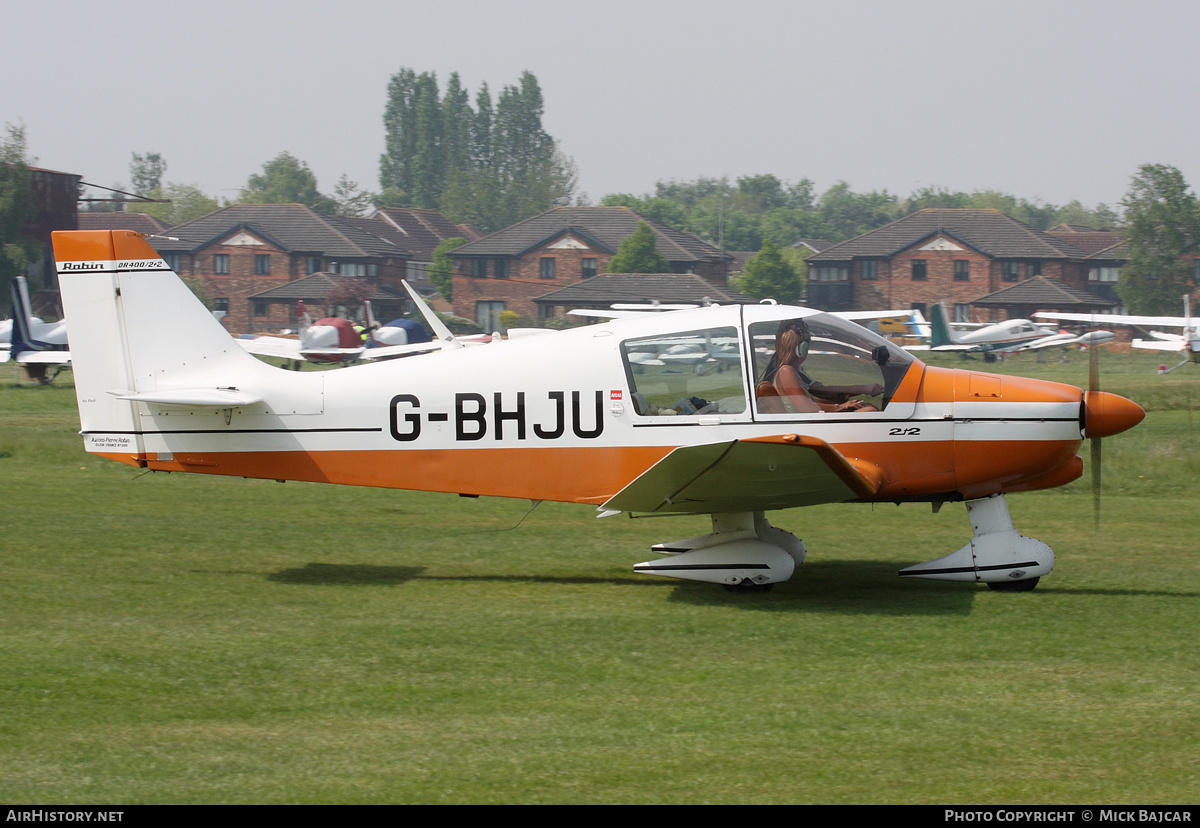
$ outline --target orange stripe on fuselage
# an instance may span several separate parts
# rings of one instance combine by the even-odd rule
[[[304,481],[594,504],[603,503],[672,451],[672,446],[646,447],[512,448],[478,449],[411,449],[309,452],[176,452],[168,459],[112,454],[101,455],[118,461],[155,470]],[[1002,491],[1022,491],[1060,485],[1078,477],[1082,469],[1075,454],[1081,441],[1011,441],[933,441],[898,443],[853,443],[832,446],[851,462],[877,467],[882,485],[871,500],[884,501],[958,492],[971,499]]]

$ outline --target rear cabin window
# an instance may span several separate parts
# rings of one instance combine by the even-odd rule
[[[633,405],[637,414],[645,416],[692,416],[727,413],[742,413],[747,409],[742,370],[742,358],[737,329],[732,326],[669,334],[624,341],[621,347]]]

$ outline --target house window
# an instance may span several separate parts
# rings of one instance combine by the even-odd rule
[[[963,303],[956,303],[954,306],[954,321],[957,323],[965,323],[970,322],[970,305]]]
[[[227,313],[229,309],[229,299],[226,297],[218,297],[213,300],[214,304],[213,310]]]
[[[912,262],[912,280],[917,281],[923,281],[927,280],[927,261],[922,259],[914,259]]]
[[[500,329],[499,316],[505,309],[505,303],[501,301],[478,301],[476,305],[476,322],[485,332],[493,332]]]
[[[1015,282],[1020,280],[1020,263],[1016,262],[1004,262],[1003,281],[1010,282]]]
[[[878,280],[878,262],[873,260],[868,261],[863,261],[861,267],[862,267],[861,276],[863,280]]]
[[[341,263],[337,265],[336,272],[340,275],[347,277],[365,278],[367,274],[367,265],[364,263]]]
[[[270,260],[271,258],[269,254],[255,254],[255,275],[270,275]]]
[[[954,260],[954,281],[969,281],[970,277],[970,260]]]
[[[1119,281],[1120,269],[1113,267],[1094,267],[1089,269],[1088,280],[1094,282],[1105,282],[1114,283]]]
[[[815,280],[823,282],[843,281],[847,281],[849,277],[849,268],[844,266],[824,266],[815,268]]]
[[[228,275],[230,271],[230,262],[228,254],[214,254],[213,259],[213,273],[219,275]]]
[[[475,277],[484,278],[487,276],[487,260],[482,258],[473,260],[473,274]]]
[[[1035,277],[1041,275],[1041,262],[1032,262],[1030,263],[1026,263],[1025,268],[1025,278],[1030,279]]]
[[[311,275],[320,272],[322,269],[322,259],[318,256],[307,256],[306,275]]]
[[[541,279],[552,279],[556,278],[556,259],[553,257],[542,257],[540,260],[540,272],[539,274]]]
[[[164,254],[163,259],[171,270],[177,273],[179,273],[181,269],[181,255],[177,253],[167,253],[169,254]]]
[[[264,317],[269,315],[269,304],[265,302],[254,302],[254,315],[257,317]]]
[[[596,276],[597,272],[597,258],[581,258],[581,275],[583,279],[587,279]]]
[[[508,263],[506,259],[500,259],[498,258],[494,260],[494,276],[498,279],[504,279],[508,278],[507,267]]]

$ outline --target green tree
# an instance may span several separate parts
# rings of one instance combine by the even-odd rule
[[[195,185],[168,183],[144,194],[157,201],[136,204],[138,211],[155,217],[163,221],[169,226],[176,226],[216,211],[220,206],[219,202],[206,194]]]
[[[655,249],[656,236],[650,225],[645,222],[639,222],[635,232],[623,240],[616,255],[608,262],[607,273],[670,273],[671,268],[666,258]]]
[[[321,194],[317,188],[317,180],[306,163],[284,151],[264,164],[262,174],[252,174],[239,196],[239,201],[243,203],[295,203],[304,204],[324,213],[333,213],[336,207],[333,200]]]
[[[1179,170],[1171,166],[1145,163],[1131,179],[1131,187],[1122,201],[1129,256],[1128,264],[1123,267],[1117,291],[1131,312],[1138,314],[1161,314],[1178,313],[1182,295],[1192,293],[1197,287],[1195,260],[1182,258],[1200,239],[1200,205]]]
[[[130,166],[130,174],[133,191],[138,195],[146,196],[161,187],[161,179],[167,168],[167,163],[159,153],[149,153],[141,154],[133,152]]]
[[[31,262],[41,254],[41,246],[24,235],[24,228],[34,216],[34,196],[24,127],[6,124],[7,137],[0,141],[0,291],[0,303],[10,311],[10,285],[14,277],[23,273]]]
[[[767,241],[758,253],[747,262],[738,283],[738,287],[741,292],[758,299],[773,299],[784,304],[797,304],[804,289],[804,283],[792,262],[783,256],[779,247]]]
[[[476,224],[486,230],[498,229],[552,207],[572,203],[577,185],[577,170],[542,127],[543,98],[533,73],[524,72],[518,85],[504,87],[494,108],[486,83],[479,89],[474,110],[456,72],[451,75],[444,97],[440,96],[435,75],[403,68],[390,79],[384,115],[385,150],[380,163],[380,205],[437,207],[455,222]]]
[[[452,301],[452,292],[454,267],[450,252],[467,242],[464,238],[455,237],[443,240],[435,249],[432,259],[432,266],[429,272],[430,279],[442,297],[448,302]]]
[[[347,175],[343,173],[335,187],[333,198],[335,215],[351,217],[361,217],[366,215],[372,207],[374,202],[374,196],[369,192],[361,190],[356,182],[350,180]]]

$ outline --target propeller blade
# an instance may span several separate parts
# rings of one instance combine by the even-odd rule
[[[1096,533],[1096,542],[1099,543],[1101,527],[1101,494],[1102,490],[1101,475],[1102,451],[1100,437],[1093,437],[1091,441],[1091,469],[1094,517]],[[1089,392],[1100,392],[1099,359],[1099,347],[1094,343],[1089,346]]]
[[[1091,469],[1094,517],[1097,540],[1099,540],[1101,528],[1101,490],[1102,437],[1091,438]]]

